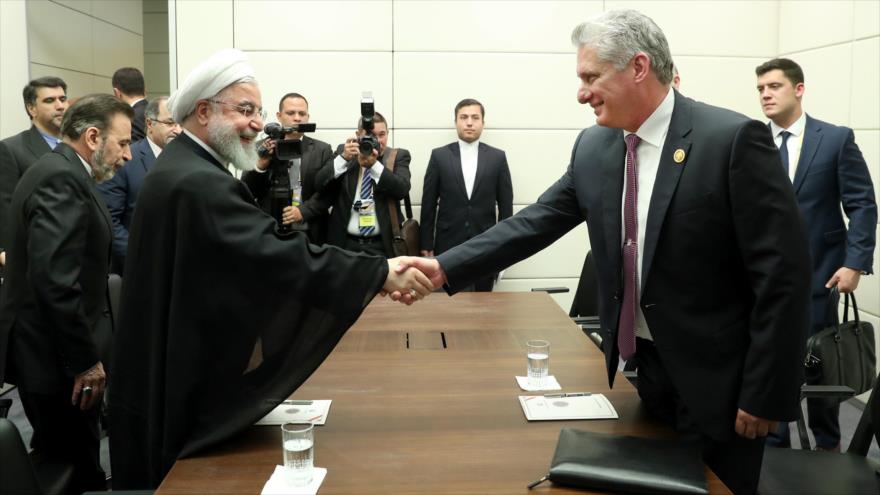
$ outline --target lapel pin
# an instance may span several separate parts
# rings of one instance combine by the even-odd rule
[[[676,163],[680,164],[685,160],[686,154],[684,150],[680,148],[676,150],[675,151],[673,155],[673,159]]]

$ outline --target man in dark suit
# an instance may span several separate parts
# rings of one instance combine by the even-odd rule
[[[333,153],[329,144],[297,132],[286,134],[285,140],[302,140],[302,157],[288,162],[288,170],[293,204],[284,208],[282,222],[293,229],[307,232],[311,243],[320,245],[326,242],[327,219],[330,201],[327,197],[316,192],[315,176],[322,167],[332,167]],[[250,189],[263,210],[272,215],[270,187],[272,182],[272,171],[268,169],[275,144],[270,138],[263,142],[266,156],[260,159],[255,170],[247,172],[242,176],[242,180]],[[289,127],[309,122],[308,102],[305,97],[297,93],[288,93],[282,97],[276,117],[282,126]]]
[[[786,171],[793,185],[798,204],[806,224],[812,261],[811,308],[810,335],[838,321],[836,308],[826,315],[829,289],[836,285],[841,293],[856,291],[861,274],[871,274],[877,221],[877,207],[872,183],[867,165],[856,143],[851,129],[830,124],[813,118],[803,111],[802,98],[805,91],[803,70],[792,60],[781,58],[768,61],[756,68],[757,85],[763,112],[770,120],[769,125]],[[840,451],[839,405],[828,406],[827,401],[808,400],[809,424],[815,436],[818,449]],[[768,445],[788,447],[790,443],[788,425],[783,423],[776,434],[768,438]],[[840,210],[849,218],[848,228]]]
[[[170,141],[180,134],[181,128],[172,118],[167,106],[167,97],[158,97],[149,102],[145,114],[147,129],[147,137],[131,146],[131,159],[109,180],[98,185],[98,190],[105,201],[111,216],[114,231],[113,252],[111,271],[122,275],[129,236],[129,231],[138,195],[145,176],[152,166],[156,158]]]
[[[795,419],[799,387],[803,381],[803,360],[809,299],[809,256],[804,228],[794,198],[766,125],[733,112],[696,102],[671,89],[672,61],[665,35],[649,18],[635,11],[608,11],[575,28],[571,39],[578,48],[579,102],[591,105],[599,125],[583,130],[575,142],[568,170],[537,202],[477,237],[433,259],[411,258],[398,269],[416,265],[427,273],[435,286],[445,282],[450,292],[539,251],[586,220],[598,278],[600,323],[610,385],[616,375],[619,357],[638,364],[638,391],[647,410],[702,443],[704,461],[734,493],[755,493],[763,454],[764,437],[780,422]]]
[[[147,104],[144,78],[142,73],[139,69],[132,67],[125,67],[119,69],[113,74],[111,82],[114,95],[132,106],[134,113],[132,120],[132,142],[135,143],[145,138],[145,115]]]
[[[27,130],[0,141],[0,266],[5,263],[5,249],[8,243],[8,216],[13,193],[20,178],[28,167],[39,158],[53,149],[60,141],[60,127],[64,112],[68,107],[65,82],[61,78],[47,76],[30,81],[23,89],[23,98],[26,111],[33,125]]]
[[[80,99],[66,113],[61,128],[63,142],[36,162],[22,177],[12,200],[12,221],[5,289],[0,301],[0,373],[5,372],[5,380],[18,386],[24,411],[34,430],[32,446],[39,455],[70,463],[75,467],[69,493],[106,489],[105,477],[99,462],[98,412],[106,378],[103,363],[106,355],[112,323],[106,314],[107,274],[112,237],[110,217],[95,187],[95,182],[105,180],[129,157],[131,107],[111,95],[90,95]]]
[[[394,257],[393,246],[392,211],[396,212],[398,227],[403,219],[399,202],[410,193],[410,154],[407,150],[398,148],[387,148],[388,131],[387,122],[381,113],[375,112],[373,134],[380,145],[369,156],[359,153],[358,138],[364,135],[363,119],[359,120],[357,135],[349,139],[337,150],[338,154],[331,167],[324,167],[317,175],[318,190],[332,201],[332,210],[328,224],[328,243],[352,251]]]
[[[459,141],[433,150],[427,167],[423,189],[421,217],[421,247],[423,256],[433,256],[444,252],[483,232],[499,221],[512,216],[513,191],[510,173],[504,151],[481,142],[480,137],[483,129],[485,113],[483,105],[475,99],[464,99],[455,106],[455,122]],[[474,291],[491,291],[496,277],[492,275],[477,281],[474,285]]]

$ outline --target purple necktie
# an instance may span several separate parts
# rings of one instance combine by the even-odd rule
[[[626,183],[623,212],[624,226],[624,241],[622,249],[623,261],[623,301],[620,316],[618,331],[618,346],[621,357],[625,360],[629,360],[635,353],[636,348],[635,341],[636,296],[638,284],[638,214],[637,210],[638,192],[637,147],[641,139],[635,134],[629,134],[625,138],[627,148],[626,159]]]

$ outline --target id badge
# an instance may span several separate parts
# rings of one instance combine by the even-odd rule
[[[299,207],[302,202],[302,187],[298,185],[291,189],[291,205]]]
[[[374,227],[376,224],[376,217],[374,212],[369,212],[367,213],[362,213],[359,217],[359,227],[362,228]]]

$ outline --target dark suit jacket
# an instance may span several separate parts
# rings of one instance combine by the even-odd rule
[[[485,231],[499,221],[512,216],[513,192],[510,172],[504,151],[479,142],[477,168],[471,197],[468,197],[462,170],[459,142],[455,142],[433,150],[428,164],[424,181],[421,216],[421,250],[432,250],[439,254]]]
[[[130,227],[138,194],[141,188],[145,176],[152,166],[156,159],[148,139],[144,139],[131,146],[132,159],[124,164],[111,179],[96,186],[110,213],[113,225],[113,264],[116,272],[121,273],[127,249]]]
[[[133,105],[134,115],[132,119],[132,127],[131,131],[132,143],[145,139],[145,111],[149,101],[145,98]]]
[[[826,319],[825,311],[826,283],[836,270],[843,266],[871,273],[877,221],[877,207],[872,183],[866,162],[854,140],[852,129],[837,126],[814,119],[807,114],[805,132],[793,184],[795,194],[806,224],[812,261],[812,294],[816,300],[813,305],[813,326],[822,325]],[[849,220],[848,230],[841,212],[841,205]]]
[[[742,115],[693,101],[676,92],[674,109],[656,177],[647,220],[641,274],[640,305],[665,368],[680,397],[701,430],[721,442],[732,436],[737,407],[762,418],[791,421],[796,417],[798,391],[802,381],[809,299],[809,259],[804,228],[790,185],[767,127]],[[582,131],[575,143],[567,172],[532,205],[470,241],[438,256],[453,291],[480,275],[495,272],[540,250],[586,220],[598,278],[600,323],[610,385],[618,365],[617,331],[622,295],[621,214],[625,148],[622,130],[595,126]],[[682,163],[676,163],[672,157],[678,149],[686,154]]]
[[[0,304],[0,371],[6,369],[6,380],[34,393],[50,393],[68,390],[74,376],[94,366],[107,349],[112,322],[107,314],[107,272],[112,238],[110,217],[94,186],[94,182],[73,149],[62,143],[38,161],[23,175],[14,195],[12,205],[13,219],[4,289]]]
[[[8,243],[8,216],[14,190],[20,178],[28,167],[43,155],[51,151],[51,149],[35,126],[31,125],[30,129],[0,141],[0,251],[4,250]]]
[[[332,202],[332,211],[329,218],[327,240],[329,244],[344,247],[347,235],[347,231],[359,175],[357,156],[347,163],[347,171],[335,179],[333,166],[322,168],[316,179],[320,192],[326,195]],[[393,257],[391,216],[388,206],[389,197],[394,200],[399,223],[405,220],[398,202],[410,192],[410,172],[409,167],[411,156],[408,150],[398,148],[393,174],[387,167],[384,168],[379,181],[373,188],[374,199],[376,206],[376,214],[384,249],[388,257]],[[387,148],[380,159],[381,163],[386,163],[391,149]]]
[[[303,140],[303,155],[301,159],[302,198],[303,202],[300,207],[303,219],[307,223],[310,241],[315,244],[323,244],[326,240],[326,236],[328,212],[332,199],[316,192],[316,177],[319,170],[326,166],[332,169],[332,160],[334,156],[329,144],[304,135]],[[252,171],[243,174],[242,181],[248,186],[263,210],[271,214],[271,209],[269,189],[271,185],[271,171],[264,173]]]

